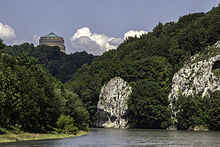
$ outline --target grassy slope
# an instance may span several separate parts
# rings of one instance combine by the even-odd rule
[[[76,137],[84,135],[85,135],[89,132],[81,131],[77,134],[76,135],[72,134],[48,134],[32,133],[24,132],[17,129],[12,131],[9,131],[4,129],[4,131],[7,133],[5,134],[0,135],[0,143],[9,142],[21,141],[28,140],[36,140],[53,139],[63,138],[72,137]],[[1,127],[0,129],[2,129]]]

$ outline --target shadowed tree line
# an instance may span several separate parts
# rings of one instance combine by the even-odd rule
[[[34,44],[25,43],[24,44],[11,46],[5,46],[2,50],[1,48],[0,52],[9,54],[14,56],[18,56],[24,54],[22,53],[26,53],[29,55],[27,56],[32,56],[38,59],[39,63],[43,65],[46,69],[48,69],[52,76],[56,77],[58,79],[62,82],[64,83],[68,81],[71,77],[71,75],[77,71],[82,65],[86,63],[89,64],[92,62],[95,57],[92,55],[85,52],[77,52],[69,55],[64,53],[60,51],[59,47],[55,46],[51,47],[52,46],[40,46],[34,47]]]
[[[45,67],[39,63],[37,59],[33,57],[30,57],[27,53],[21,54],[17,56],[13,56],[5,53],[1,53],[0,56],[0,125],[0,134],[5,132],[1,132],[1,128],[9,128],[13,126],[25,131],[34,132],[52,132],[52,131],[68,133],[76,133],[80,130],[88,130],[89,112],[85,109],[83,104],[76,93],[64,89],[63,85],[60,81],[53,77]],[[0,39],[0,50],[7,48]],[[20,46],[29,46],[28,44],[24,44]]]

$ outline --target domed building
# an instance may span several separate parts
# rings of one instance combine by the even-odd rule
[[[60,47],[60,51],[64,52],[65,54],[65,50],[64,41],[63,37],[61,37],[52,32],[40,38],[39,43],[39,45],[55,46],[56,46]]]

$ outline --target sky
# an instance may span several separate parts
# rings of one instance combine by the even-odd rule
[[[214,7],[218,6],[219,0],[0,0],[0,36],[4,41],[8,45],[20,44],[25,42],[29,42],[38,45],[39,37],[53,32],[64,38],[67,53],[73,53],[77,51],[86,51],[89,53],[96,55],[101,55],[102,53],[111,49],[116,49],[119,44],[127,37],[136,35],[137,37],[144,33],[151,32],[154,27],[160,22],[164,23],[172,21],[176,22],[179,17],[190,13],[203,12],[208,12]]]

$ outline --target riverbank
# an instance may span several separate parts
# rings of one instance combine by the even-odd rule
[[[20,141],[33,140],[37,140],[54,139],[64,138],[73,137],[77,137],[82,136],[88,134],[88,132],[83,131],[79,131],[79,133],[75,135],[71,134],[46,134],[34,133],[30,133],[24,132],[16,134],[14,133],[0,135],[0,143],[13,142]]]

